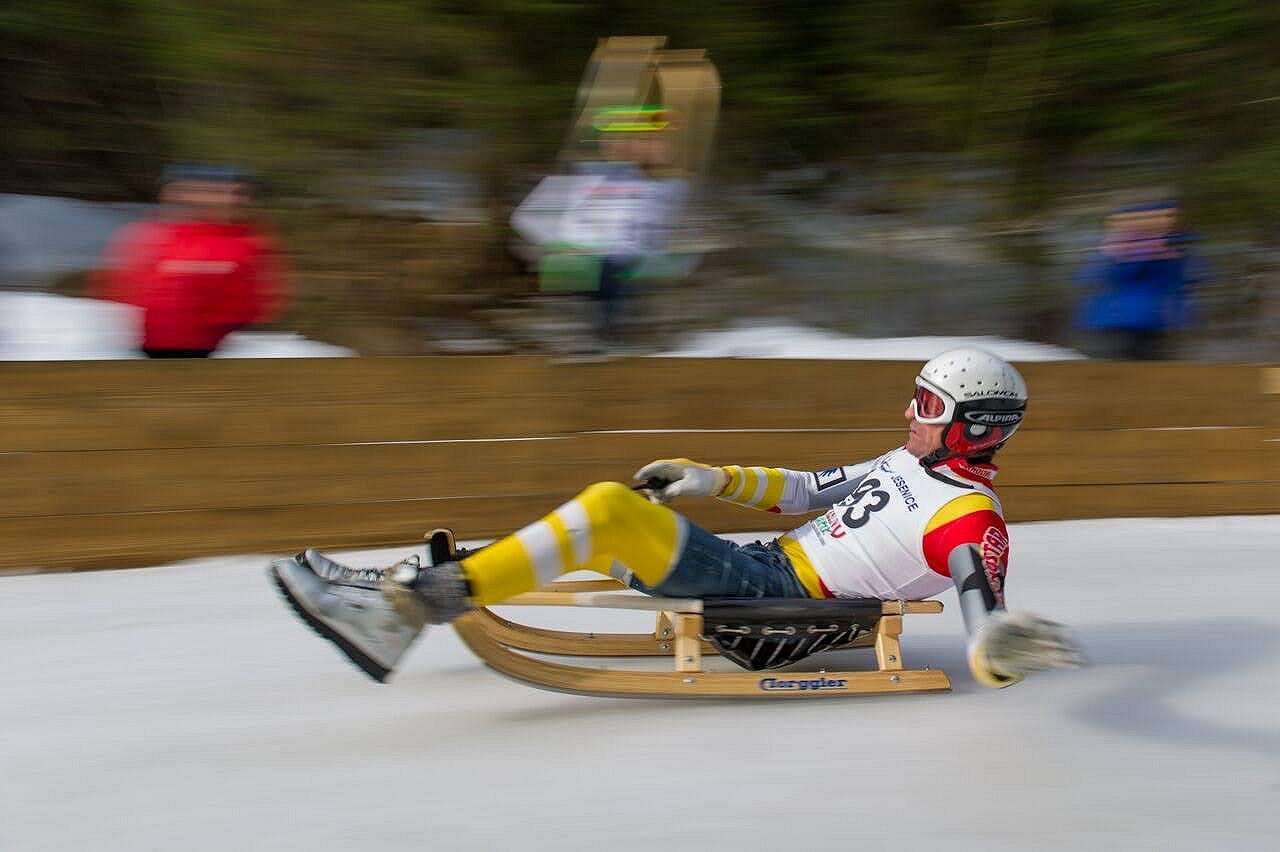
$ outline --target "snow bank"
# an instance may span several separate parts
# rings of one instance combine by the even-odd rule
[[[0,293],[0,360],[85,360],[141,358],[136,349],[139,312],[132,307],[115,303],[35,292]],[[351,350],[307,339],[298,334],[283,332],[236,332],[228,336],[213,358],[343,357],[355,355]]]
[[[696,333],[671,350],[661,353],[663,357],[812,359],[897,360],[924,361],[950,348],[968,345],[981,347],[1011,361],[1049,361],[1083,359],[1084,355],[1074,350],[1047,344],[985,336],[962,337],[932,336],[886,338],[858,338],[798,325],[782,323],[763,325],[740,325],[730,329]]]
[[[726,330],[697,333],[669,351],[658,353],[659,357],[927,360],[945,349],[974,344],[1013,361],[1047,361],[1085,358],[1076,351],[1052,345],[993,337],[950,337],[858,338],[793,324],[781,323],[765,325],[740,325]],[[0,360],[76,360],[140,358],[135,350],[137,311],[125,305],[41,293],[0,293]],[[350,350],[310,340],[293,333],[238,332],[230,335],[213,357],[228,358],[344,357],[357,354]]]

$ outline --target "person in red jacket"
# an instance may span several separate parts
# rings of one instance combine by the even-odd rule
[[[168,167],[162,178],[159,212],[155,217],[125,226],[112,240],[91,292],[94,297],[134,305],[143,311],[140,350],[151,358],[208,357],[228,333],[249,324],[270,321],[278,316],[285,296],[282,261],[272,239],[244,216],[253,196],[254,184],[240,171],[224,167],[188,164]]]

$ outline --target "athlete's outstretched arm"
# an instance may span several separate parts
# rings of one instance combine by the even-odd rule
[[[1006,612],[1002,599],[989,581],[981,550],[978,544],[966,543],[953,548],[948,557],[947,564],[958,593],[961,611],[968,636],[968,662],[975,679],[987,686],[1001,688],[1019,682],[1028,672],[1048,668],[1080,665],[1083,659],[1062,626],[1034,615]]]
[[[767,511],[785,514],[799,514],[829,508],[855,491],[862,480],[874,467],[875,459],[852,465],[832,468],[821,471],[801,471],[782,468],[729,466],[724,468],[729,475],[728,484],[718,496],[726,501]]]
[[[852,493],[865,475],[874,467],[874,460],[854,465],[813,472],[770,467],[732,465],[716,467],[681,458],[654,461],[636,471],[635,478],[641,480],[660,479],[668,484],[653,490],[659,502],[667,502],[677,496],[713,496],[732,503],[775,513],[796,514],[827,508]]]
[[[948,556],[947,565],[958,594],[960,608],[969,640],[969,666],[976,680],[986,685],[999,688],[1011,685],[1022,679],[1022,675],[1004,672],[992,667],[978,638],[981,629],[992,621],[995,613],[1004,611],[1003,603],[998,601],[983,569],[981,552],[977,544],[967,543],[954,548]]]

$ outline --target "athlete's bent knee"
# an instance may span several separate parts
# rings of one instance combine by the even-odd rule
[[[589,485],[578,495],[579,499],[593,503],[614,504],[639,497],[639,495],[623,483],[614,481],[601,481]]]
[[[593,520],[599,522],[608,522],[617,518],[620,510],[624,513],[629,504],[639,503],[647,506],[645,499],[625,484],[615,481],[595,482],[583,490],[577,497],[587,508]]]

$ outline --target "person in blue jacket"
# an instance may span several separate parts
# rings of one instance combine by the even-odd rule
[[[1186,328],[1194,322],[1191,286],[1203,278],[1202,264],[1189,250],[1195,236],[1180,229],[1178,203],[1168,201],[1123,208],[1107,217],[1105,235],[1100,249],[1077,276],[1077,282],[1092,289],[1079,306],[1076,323],[1080,328],[1106,333],[1113,341],[1108,356],[1136,360],[1156,360],[1167,356],[1167,338],[1170,331]]]

